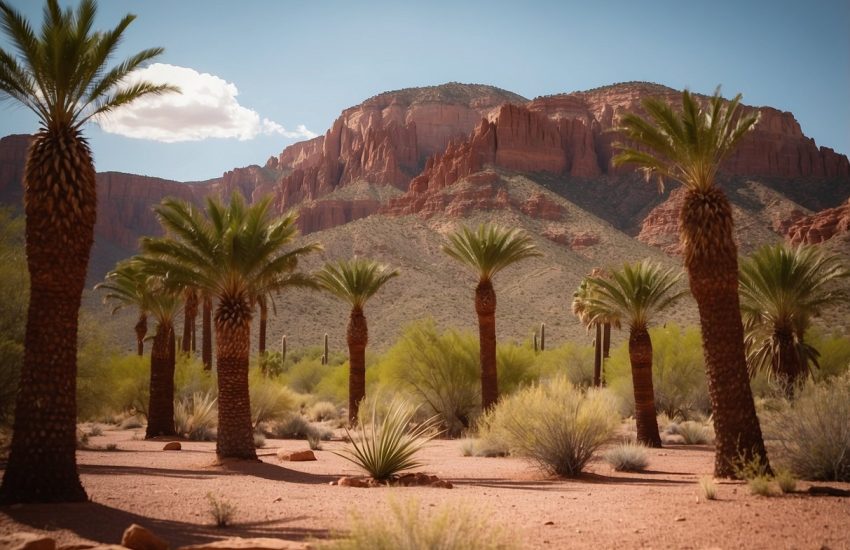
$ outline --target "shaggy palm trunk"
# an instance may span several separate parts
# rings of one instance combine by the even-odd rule
[[[366,319],[361,308],[355,307],[351,312],[346,334],[349,353],[350,374],[349,379],[349,422],[353,425],[357,423],[360,403],[365,397],[365,351],[368,341],[368,328]]]
[[[30,147],[25,169],[26,253],[31,286],[25,341],[25,352],[16,405],[11,449],[0,493],[0,503],[85,501],[87,496],[80,482],[76,464],[76,393],[78,316],[91,247],[96,216],[96,195],[95,174],[88,145],[77,131],[65,127],[41,130],[35,137]]]
[[[778,344],[778,353],[776,357],[773,370],[778,379],[781,386],[785,393],[786,397],[792,398],[797,383],[803,378],[804,372],[804,363],[798,352],[797,346],[795,346],[793,334],[790,329],[785,329],[781,328],[776,330],[774,336]]]
[[[603,328],[603,355],[602,353],[603,359],[610,358],[610,345],[611,327],[611,323],[604,323]]]
[[[135,326],[135,331],[137,339],[137,353],[140,357],[144,355],[144,339],[147,333],[147,315],[143,312],[139,314],[139,318]]]
[[[202,360],[205,370],[211,370],[212,366],[212,299],[208,296],[204,296],[203,300],[202,317]]]
[[[602,343],[604,332],[600,323],[594,324],[596,333],[596,337],[594,341],[594,361],[593,384],[594,387],[600,387],[602,383],[602,373],[603,353],[604,349]]]
[[[243,295],[221,297],[215,315],[216,339],[216,360],[218,376],[218,430],[216,452],[219,458],[257,459],[254,443],[251,416],[248,377],[250,337],[251,309],[247,298]]]
[[[173,325],[170,321],[159,323],[151,351],[151,370],[148,421],[145,438],[148,439],[160,436],[175,436],[174,413],[174,378],[176,349],[175,334]]]
[[[630,330],[629,345],[629,351],[632,373],[635,404],[635,413],[638,443],[651,447],[661,447],[661,441],[657,422],[652,375],[652,344],[647,328],[634,328]]]
[[[496,296],[491,280],[480,281],[476,288],[475,299],[475,305],[479,326],[480,360],[482,396],[482,408],[485,412],[495,405],[498,399],[498,388],[496,354],[496,325],[495,321],[496,301]]]
[[[267,318],[268,313],[266,300],[262,298],[259,302],[260,315],[258,351],[261,356],[265,354],[266,348]]]
[[[742,459],[748,461],[756,458],[767,465],[768,461],[750,387],[745,357],[743,328],[739,304],[737,249],[733,236],[733,224],[731,207],[723,192],[712,186],[708,191],[687,191],[680,215],[680,224],[690,287],[698,306],[709,391],[716,435],[715,477],[735,477],[735,464]]]
[[[198,308],[198,302],[197,293],[193,290],[188,290],[185,295],[183,336],[182,339],[182,351],[185,353],[193,352],[195,348],[194,344],[195,336],[195,324]]]

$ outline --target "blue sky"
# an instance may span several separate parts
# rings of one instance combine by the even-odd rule
[[[167,50],[157,61],[183,69],[188,83],[194,78],[220,102],[192,116],[211,116],[209,124],[189,138],[230,134],[184,142],[186,125],[156,133],[160,141],[120,136],[92,124],[87,127],[98,171],[115,170],[189,181],[211,178],[239,165],[260,164],[303,136],[324,133],[340,111],[382,91],[454,81],[492,84],[529,97],[587,89],[616,82],[643,80],[710,94],[719,83],[728,96],[741,91],[747,104],[771,106],[794,113],[808,137],[848,155],[850,148],[850,2],[843,0],[812,2],[761,1],[743,2],[632,1],[490,2],[472,1],[382,2],[319,0],[283,1],[100,0],[99,28],[113,27],[124,13],[134,12],[139,18],[130,26],[119,54],[123,57],[146,47],[161,46]],[[35,132],[37,120],[25,110],[5,101],[0,107],[0,135]],[[40,24],[41,0],[10,0],[12,5]],[[228,113],[227,128],[216,130],[217,112]],[[179,116],[166,115],[164,125],[179,123]]]

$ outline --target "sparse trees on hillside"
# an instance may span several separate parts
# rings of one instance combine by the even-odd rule
[[[96,183],[92,155],[81,130],[86,123],[142,96],[177,90],[170,86],[138,81],[127,85],[124,78],[164,51],[159,48],[143,50],[109,69],[108,65],[134,16],[126,15],[115,28],[104,32],[92,31],[97,12],[94,0],[81,0],[76,10],[60,8],[58,0],[46,0],[41,31],[37,34],[24,16],[7,3],[0,0],[0,25],[15,51],[0,50],[0,98],[10,98],[32,110],[41,124],[30,146],[24,174],[27,263],[31,284],[24,357],[10,456],[0,491],[0,502],[52,502],[88,500],[76,468],[76,390],[78,316],[93,237],[96,214]]]
[[[744,112],[739,108],[740,94],[730,101],[723,99],[718,90],[704,107],[688,90],[683,91],[681,109],[677,110],[660,99],[649,99],[643,102],[647,117],[629,113],[621,118],[618,129],[627,141],[615,145],[621,150],[613,159],[614,165],[635,164],[649,177],[677,181],[686,187],[685,199],[679,216],[685,268],[688,272],[690,287],[698,307],[716,439],[715,476],[734,478],[736,462],[757,459],[767,466],[768,460],[749,382],[744,346],[744,335],[739,304],[737,247],[734,238],[732,210],[729,201],[716,183],[717,172],[723,160],[742,138],[758,122],[758,113]]]
[[[443,248],[444,252],[474,272],[479,277],[475,292],[475,307],[478,318],[479,330],[482,395],[482,408],[486,411],[498,401],[498,386],[496,362],[496,332],[495,328],[496,296],[493,284],[493,277],[501,270],[524,259],[541,255],[528,235],[518,229],[505,229],[494,225],[482,224],[474,231],[465,226],[448,236],[449,241]]]

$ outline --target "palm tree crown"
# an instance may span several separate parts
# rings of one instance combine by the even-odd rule
[[[818,352],[803,341],[804,336],[813,318],[818,317],[824,308],[850,297],[846,288],[834,284],[840,279],[850,276],[838,256],[827,254],[812,246],[789,247],[782,244],[763,247],[749,257],[742,260],[740,270],[741,307],[745,326],[750,371],[764,370],[774,373],[784,373],[788,365],[780,365],[781,361],[794,361],[797,365],[798,375],[807,372],[809,362],[817,364]],[[793,357],[783,357],[781,350],[784,338],[794,351]]]
[[[682,275],[672,268],[664,269],[661,265],[645,260],[631,265],[625,264],[621,270],[612,272],[610,279],[601,277],[592,277],[586,281],[590,290],[586,301],[584,314],[590,323],[598,323],[611,322],[618,327],[624,322],[631,329],[646,329],[653,316],[670,306],[687,293],[684,289],[673,293],[674,288],[679,282]]]
[[[45,3],[42,30],[38,36],[24,17],[4,2],[0,2],[3,29],[18,49],[18,59],[0,49],[0,90],[32,110],[39,118],[44,129],[69,128],[76,130],[93,117],[106,114],[144,95],[177,91],[176,87],[168,85],[157,85],[142,81],[127,85],[123,83],[129,74],[163,52],[162,48],[145,49],[106,71],[106,65],[120,43],[124,30],[136,19],[134,15],[127,14],[114,29],[106,32],[91,32],[97,10],[94,0],[82,0],[76,12],[69,8],[63,11],[56,0],[49,0]]]
[[[353,308],[358,308],[362,309],[367,301],[380,290],[385,283],[399,274],[397,270],[391,269],[387,266],[370,260],[356,258],[348,261],[341,260],[333,264],[327,264],[315,276],[318,283],[322,288],[344,301],[349,302]]]
[[[442,247],[445,253],[478,273],[480,281],[489,281],[501,270],[515,263],[524,259],[541,255],[528,235],[517,229],[505,229],[495,225],[487,224],[481,224],[474,232],[465,226],[458,231],[449,235],[449,243]]]
[[[682,113],[676,114],[669,104],[659,99],[651,98],[644,101],[643,106],[649,116],[649,120],[633,113],[625,114],[621,119],[617,130],[633,142],[640,144],[641,149],[620,143],[614,145],[622,151],[611,160],[615,165],[636,164],[648,177],[658,176],[661,184],[665,178],[680,182],[690,189],[704,191],[712,186],[720,163],[746,133],[758,122],[759,113],[739,114],[740,93],[730,101],[721,98],[719,86],[709,101],[708,109],[703,109],[693,95],[687,89],[682,94]]]

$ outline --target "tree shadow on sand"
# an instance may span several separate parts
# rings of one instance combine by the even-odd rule
[[[68,530],[83,538],[108,544],[119,544],[125,529],[133,523],[143,526],[168,542],[172,548],[184,545],[209,543],[223,538],[237,537],[252,538],[258,537],[283,539],[293,541],[303,541],[315,538],[327,538],[330,532],[325,529],[309,529],[288,525],[304,517],[284,517],[255,522],[235,523],[225,529],[206,524],[151,518],[92,502],[80,503],[18,505],[10,507],[5,507],[1,510],[16,522],[44,531]]]

